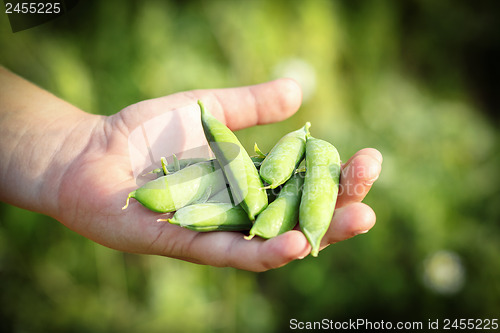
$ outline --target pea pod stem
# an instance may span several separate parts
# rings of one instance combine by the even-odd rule
[[[258,157],[266,158],[266,154],[261,151],[258,146],[256,142],[254,144],[254,150]]]
[[[167,175],[169,172],[167,167],[168,165],[167,161],[165,157],[161,157],[161,164],[164,175]]]
[[[130,192],[128,196],[127,195],[126,204],[122,207],[122,211],[123,210],[127,209],[129,205],[130,199],[134,197],[135,193],[135,191],[131,191],[133,192]]]

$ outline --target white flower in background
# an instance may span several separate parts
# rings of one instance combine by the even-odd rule
[[[303,95],[303,101],[306,101],[312,96],[316,89],[316,72],[314,67],[308,62],[302,59],[298,58],[291,58],[283,60],[276,65],[273,70],[273,77],[276,78],[286,77],[295,79],[301,86]]]
[[[459,291],[463,286],[465,279],[465,270],[460,258],[456,253],[450,251],[442,250],[430,255],[424,262],[424,282],[427,287],[436,292],[443,294],[453,294]]]

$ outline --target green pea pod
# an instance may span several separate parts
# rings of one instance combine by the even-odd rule
[[[208,203],[196,204],[187,206],[176,211],[173,217],[166,220],[170,223],[196,231],[204,232],[211,231],[245,231],[250,229],[252,224],[245,211],[239,206],[235,206],[229,203],[220,203],[206,202]]]
[[[302,128],[292,132],[282,137],[267,155],[261,165],[259,172],[263,180],[270,184],[270,188],[274,188],[286,182],[291,177],[295,170],[302,160],[305,152],[306,140],[306,136],[309,132],[310,123],[308,121]]]
[[[162,176],[171,173],[176,172],[175,165],[173,164],[167,164],[165,159],[163,156],[161,159],[162,166],[161,168],[157,168],[149,172],[149,174],[155,174],[159,176]],[[180,169],[182,169],[188,166],[198,163],[202,162],[209,161],[208,159],[204,158],[189,158],[185,159],[182,159],[178,160],[179,165]]]
[[[256,216],[267,207],[268,203],[267,195],[264,188],[257,169],[248,154],[232,131],[209,113],[204,107],[200,100],[198,101],[201,111],[201,122],[208,142],[228,181],[235,200],[247,213],[250,220],[254,221]]]
[[[276,199],[261,213],[258,216],[246,239],[251,239],[256,235],[266,239],[271,238],[290,230],[297,224],[299,213],[299,208],[302,192],[302,188],[304,181],[304,177],[305,173],[296,173],[286,182]]]
[[[209,161],[191,165],[174,173],[158,178],[147,183],[129,194],[126,205],[122,208],[127,209],[130,198],[134,198],[147,208],[153,211],[162,213],[171,212],[193,203],[203,198],[207,198],[210,193],[215,193],[226,187],[225,179],[217,163]]]
[[[147,173],[150,174],[155,174],[158,176],[163,176],[170,173],[176,172],[174,164],[167,164],[162,161],[162,168],[157,168]],[[179,159],[180,170],[186,167],[197,163],[211,161],[216,161],[216,159],[196,158],[191,158],[187,159]],[[255,156],[251,156],[251,160],[252,160],[256,168],[259,169],[261,164],[264,159],[263,157]]]
[[[232,197],[232,195],[229,187],[226,187],[226,188],[212,195],[208,200],[208,202],[223,203],[233,203],[234,205],[234,200]]]
[[[315,257],[318,255],[321,240],[328,229],[333,216],[338,193],[340,172],[340,157],[336,148],[328,142],[308,136],[306,144],[306,173],[300,206],[299,219],[299,224],[302,230],[309,242],[312,248],[311,254]]]
[[[228,187],[214,194],[213,192],[207,201],[209,202],[228,203],[233,203],[234,205],[234,199],[231,192],[229,185]],[[277,188],[273,189],[267,189],[266,192],[268,198],[268,202],[270,203],[274,201],[277,197],[281,190],[281,186]],[[257,164],[256,167],[258,168]],[[255,165],[255,160],[254,163]]]

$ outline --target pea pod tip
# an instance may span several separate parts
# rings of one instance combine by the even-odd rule
[[[306,138],[310,136],[310,130],[311,124],[310,122],[306,122],[304,126],[305,131],[306,135]]]
[[[252,240],[250,239],[254,238],[255,234],[250,234],[246,236],[244,236],[245,241],[246,240]]]
[[[206,110],[202,101],[200,100],[198,100],[197,103],[199,105],[201,113],[204,114],[206,113]]]
[[[266,154],[261,151],[258,146],[256,142],[254,144],[254,150],[257,155],[262,158],[265,158],[266,156]]]

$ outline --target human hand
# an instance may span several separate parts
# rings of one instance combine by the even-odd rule
[[[282,79],[264,84],[242,88],[192,91],[141,102],[130,106],[110,117],[101,117],[87,130],[93,133],[84,149],[71,163],[71,168],[63,175],[59,192],[58,212],[56,218],[73,230],[105,246],[127,252],[162,255],[197,263],[218,266],[229,266],[252,271],[262,271],[282,266],[293,260],[305,257],[310,251],[310,246],[300,230],[293,230],[268,240],[259,239],[245,240],[239,232],[218,232],[200,233],[167,223],[156,222],[159,215],[149,211],[136,202],[132,202],[126,211],[121,210],[128,193],[137,187],[136,177],[147,163],[148,157],[159,147],[163,147],[163,156],[207,144],[198,118],[194,119],[192,109],[197,107],[196,101],[200,99],[212,113],[234,131],[251,126],[276,122],[291,116],[298,108],[301,102],[301,90],[293,80]],[[372,209],[361,202],[380,172],[382,159],[380,153],[373,149],[363,149],[355,154],[343,167],[337,207],[330,227],[322,242],[322,247],[347,239],[359,233],[368,231],[375,224],[375,215]],[[136,160],[129,148],[133,150],[138,147],[129,138],[138,131],[143,134],[144,123],[154,129],[147,150]],[[169,119],[168,123],[160,124],[162,119]]]

